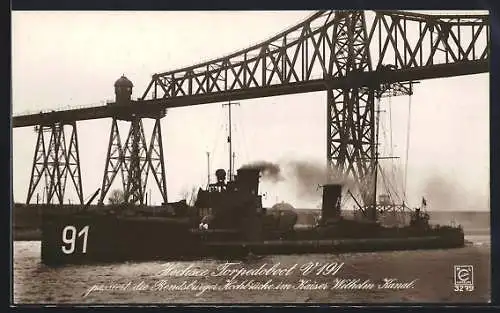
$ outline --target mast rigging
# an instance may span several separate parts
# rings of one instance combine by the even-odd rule
[[[410,140],[411,120],[411,103],[412,105],[411,98],[411,92],[409,95],[408,115],[407,128],[406,149],[405,163],[404,184],[404,192],[403,190],[404,198],[407,202],[408,201],[407,196],[407,182],[408,164],[409,152]]]

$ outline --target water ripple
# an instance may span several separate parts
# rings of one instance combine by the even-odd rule
[[[321,263],[332,262],[345,262],[337,276],[375,280],[379,280],[386,277],[407,280],[418,279],[413,289],[401,290],[290,290],[283,291],[241,290],[208,291],[197,297],[193,291],[157,291],[117,290],[93,292],[85,297],[90,288],[95,285],[112,283],[121,284],[153,281],[168,262],[153,262],[68,266],[53,269],[40,263],[40,242],[14,242],[14,303],[214,303],[341,303],[364,302],[486,302],[490,299],[490,245],[489,236],[471,236],[466,238],[474,244],[459,249],[422,251],[409,251],[362,253],[276,256],[269,256],[244,264],[251,269],[265,264],[279,263],[283,266],[291,266],[296,263],[301,264],[312,261]],[[457,264],[470,264],[474,266],[475,291],[467,293],[458,293],[453,291],[453,266]],[[203,260],[192,264],[197,268],[215,270],[223,261]],[[226,278],[218,277],[189,278],[205,283],[224,283]],[[281,280],[285,283],[295,283],[303,277],[298,274]],[[187,278],[177,277],[168,277],[169,283],[179,284]],[[318,283],[325,282],[329,283],[335,277],[313,277]],[[175,262],[181,266],[188,266],[190,262]],[[269,277],[259,277],[255,280],[263,280]]]

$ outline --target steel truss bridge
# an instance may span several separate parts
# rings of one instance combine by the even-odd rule
[[[165,202],[167,202],[167,184],[163,154],[160,119],[165,116],[166,109],[200,104],[320,91],[327,91],[327,161],[330,166],[355,179],[359,184],[363,202],[369,206],[374,200],[370,180],[375,167],[376,150],[375,137],[375,100],[387,93],[411,94],[412,81],[489,72],[490,40],[489,15],[431,15],[397,11],[319,11],[300,23],[262,43],[221,58],[176,70],[154,74],[141,99],[111,103],[97,107],[13,116],[13,127],[37,126],[38,132],[27,202],[31,201],[35,189],[43,176],[47,187],[47,201],[63,202],[68,174],[82,204],[83,194],[76,122],[91,119],[112,118],[112,124],[100,198],[102,203],[117,173],[121,174],[126,201],[143,204],[148,172],[152,173]],[[148,147],[142,125],[143,117],[156,120],[153,133]],[[117,128],[117,120],[130,121],[130,130],[124,142]],[[70,127],[72,131],[67,144],[63,128]]]

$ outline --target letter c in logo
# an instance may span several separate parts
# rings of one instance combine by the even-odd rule
[[[457,278],[461,281],[467,281],[469,278],[470,273],[469,270],[465,269],[459,269],[457,273]]]

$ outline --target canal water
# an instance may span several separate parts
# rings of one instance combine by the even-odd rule
[[[490,298],[490,235],[471,235],[466,237],[467,246],[459,249],[335,254],[319,254],[257,257],[242,261],[230,260],[204,260],[196,262],[135,262],[115,264],[71,265],[55,268],[48,267],[40,263],[40,241],[24,241],[14,242],[13,261],[13,303],[72,304],[164,304],[187,303],[201,304],[208,303],[246,304],[257,303],[376,303],[399,302],[488,302]],[[456,291],[454,285],[454,265],[473,265],[473,290]]]

